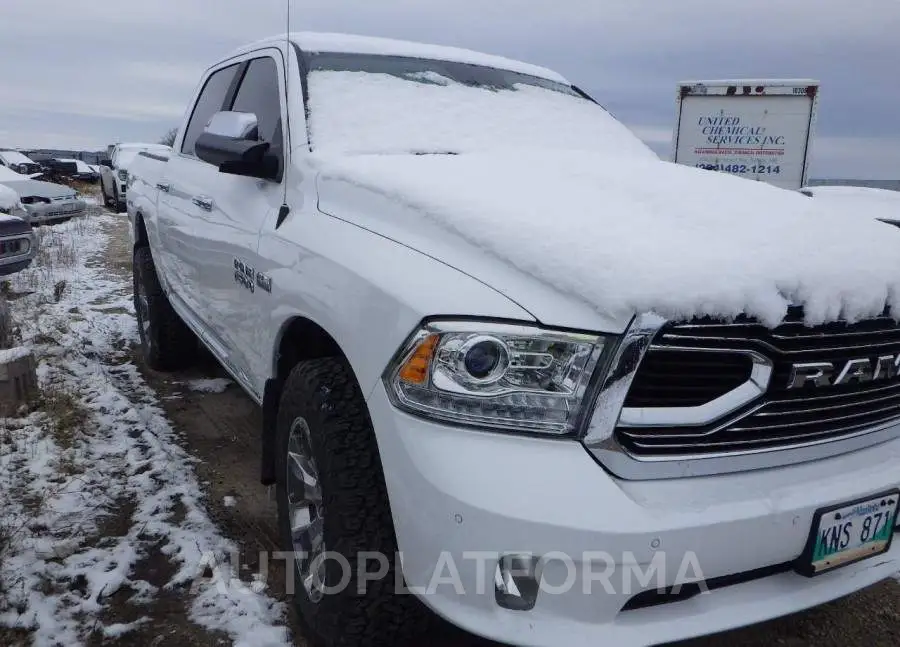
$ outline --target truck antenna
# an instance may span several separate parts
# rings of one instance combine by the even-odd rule
[[[290,95],[289,88],[291,51],[290,38],[291,14],[291,0],[286,0],[285,50],[284,54],[285,74],[285,99],[286,111],[282,134],[283,140],[286,144],[282,157],[285,161],[291,148],[290,139]],[[285,162],[282,174],[283,198],[276,223],[276,229],[281,225],[290,212],[287,202],[288,181],[287,174],[287,165]]]

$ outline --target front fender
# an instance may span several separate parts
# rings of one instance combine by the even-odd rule
[[[421,253],[358,226],[318,212],[307,212],[288,219],[279,230],[263,234],[260,240],[260,269],[271,278],[274,299],[269,321],[263,326],[269,336],[265,346],[273,351],[254,371],[263,381],[278,374],[274,352],[278,345],[278,336],[286,323],[299,315],[315,322],[335,340],[348,360],[364,393],[368,395],[376,385],[394,354],[423,318],[433,316],[461,316],[534,322],[534,318],[525,310],[500,293],[464,273]]]

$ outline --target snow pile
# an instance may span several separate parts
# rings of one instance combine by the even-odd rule
[[[611,145],[609,153],[529,151],[443,156],[384,155],[319,157],[323,177],[345,181],[387,196],[422,213],[461,238],[608,316],[624,318],[635,312],[651,311],[672,319],[706,315],[732,317],[745,312],[772,326],[779,324],[791,302],[805,305],[808,324],[843,318],[851,320],[879,315],[887,304],[897,304],[900,297],[900,229],[797,193],[721,174],[624,155]]]
[[[559,149],[610,150],[629,157],[656,159],[656,155],[633,134],[598,105],[574,95],[525,84],[501,90],[465,85],[432,71],[422,70],[403,78],[387,74],[359,72],[314,71],[309,74],[310,130],[314,150],[325,153],[356,153],[463,152],[519,148],[550,150]]]
[[[140,629],[146,618],[124,624],[106,616],[115,592],[123,593],[134,604],[150,611],[162,588],[184,597],[188,618],[204,627],[227,633],[236,645],[259,647],[290,645],[282,623],[283,607],[264,594],[264,582],[243,585],[231,571],[228,556],[237,553],[237,547],[221,535],[204,509],[202,492],[192,468],[192,459],[178,444],[176,435],[127,351],[137,339],[129,280],[110,273],[99,258],[106,246],[106,230],[115,220],[107,215],[76,220],[53,228],[61,235],[53,241],[68,240],[76,256],[68,267],[54,268],[34,266],[12,278],[13,290],[38,289],[10,304],[38,358],[43,404],[27,418],[3,420],[0,432],[0,471],[5,479],[0,514],[0,626],[29,629],[34,645],[84,645],[92,631],[112,637]],[[168,581],[152,583],[142,578],[140,564],[170,562],[173,574]],[[55,282],[64,276],[66,283],[58,302],[53,296]],[[211,570],[215,583],[205,580]]]

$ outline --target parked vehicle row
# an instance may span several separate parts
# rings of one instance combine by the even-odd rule
[[[468,51],[340,35],[292,34],[244,46],[205,71],[170,153],[141,153],[122,177],[104,171],[108,200],[126,198],[134,249],[134,297],[144,357],[153,369],[173,369],[190,363],[198,338],[262,409],[262,483],[275,485],[282,544],[294,557],[295,605],[311,645],[406,644],[425,622],[426,608],[475,634],[529,647],[642,647],[720,631],[825,603],[892,576],[900,570],[900,545],[894,542],[900,498],[900,327],[891,313],[900,292],[900,231],[797,192],[661,160],[587,94],[552,70]],[[342,570],[335,553],[354,566],[364,554],[384,557],[375,570]]]

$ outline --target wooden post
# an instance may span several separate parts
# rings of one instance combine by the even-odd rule
[[[28,402],[37,392],[36,362],[32,350],[23,346],[9,349],[0,349],[0,416],[15,416],[21,405]]]

